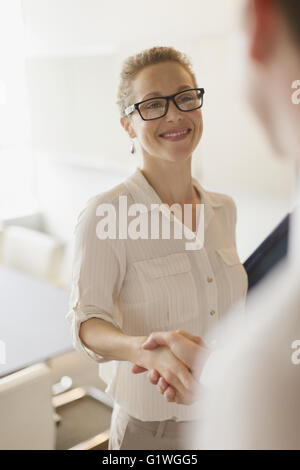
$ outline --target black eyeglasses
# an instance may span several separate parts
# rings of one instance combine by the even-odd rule
[[[204,88],[192,88],[194,89],[189,89],[164,97],[155,97],[130,105],[125,110],[126,117],[137,109],[142,119],[146,121],[149,120],[159,119],[167,114],[169,106],[169,101],[172,100],[176,107],[183,112],[188,112],[202,107],[203,102]]]

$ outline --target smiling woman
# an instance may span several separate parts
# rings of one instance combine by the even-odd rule
[[[244,302],[247,290],[247,277],[237,255],[235,238],[236,208],[232,199],[227,195],[205,191],[191,173],[191,162],[193,154],[201,139],[203,130],[202,109],[204,89],[199,87],[189,60],[184,54],[170,47],[154,47],[127,59],[122,68],[118,93],[118,103],[120,110],[120,122],[129,137],[138,143],[143,163],[126,181],[90,200],[87,207],[80,213],[75,233],[75,251],[70,316],[75,347],[99,363],[115,360],[116,369],[106,391],[114,397],[115,405],[111,422],[109,449],[190,449],[187,433],[198,419],[198,374],[177,357],[168,346],[160,346],[152,350],[144,350],[142,344],[152,332],[181,330],[195,334],[205,347],[192,349],[202,355],[208,345],[216,340],[210,336],[211,329],[236,302]],[[125,236],[106,238],[101,236],[105,231],[98,223],[97,216],[107,204],[113,205],[117,234],[127,213],[134,217],[143,205],[143,222],[151,228],[157,207],[178,205],[181,210],[171,219],[172,231],[166,240],[162,231],[145,238]],[[169,386],[162,396],[143,372],[155,369]],[[176,238],[175,226],[187,225],[193,240],[193,249],[186,248],[186,237]],[[125,211],[120,208],[118,202],[123,196],[127,202]],[[187,223],[183,213],[190,208],[191,224]],[[198,204],[204,204],[204,218],[199,217]],[[167,209],[159,216],[167,217]]]
[[[201,109],[203,92],[198,88],[189,72],[181,64],[171,61],[147,66],[136,75],[132,83],[132,91],[130,95],[135,109],[127,116],[121,118],[121,123],[130,138],[137,140],[141,148],[145,166],[149,167],[154,157],[157,164],[164,165],[163,161],[168,162],[180,162],[180,165],[188,167],[192,152],[197,147],[202,135],[202,116]],[[156,89],[160,86],[159,96],[144,101],[140,99],[148,89]],[[185,91],[178,92],[181,83],[187,83]],[[170,145],[170,143],[180,141],[180,145]],[[183,136],[174,135],[182,132]],[[183,193],[180,198],[185,199]],[[170,91],[174,92],[170,96]]]

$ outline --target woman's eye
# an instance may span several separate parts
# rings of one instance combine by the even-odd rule
[[[148,104],[147,108],[149,109],[158,108],[162,106],[163,105],[159,102],[156,102]]]
[[[195,99],[196,98],[189,96],[185,96],[187,97],[184,97],[180,100],[183,101],[191,101]]]

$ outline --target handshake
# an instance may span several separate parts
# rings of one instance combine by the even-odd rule
[[[153,385],[157,385],[159,392],[164,395],[165,399],[169,402],[174,402],[181,404],[189,405],[197,401],[198,397],[199,384],[198,380],[200,376],[205,363],[212,351],[204,342],[200,337],[180,329],[175,331],[169,331],[153,332],[147,337],[138,337],[138,358],[135,362],[132,368],[132,372],[136,374],[148,371],[148,379]]]

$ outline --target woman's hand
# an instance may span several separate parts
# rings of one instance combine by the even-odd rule
[[[188,405],[193,403],[197,394],[198,384],[192,375],[188,367],[180,360],[175,356],[168,346],[164,346],[156,345],[153,350],[148,350],[141,345],[145,342],[145,338],[138,338],[138,343],[139,341],[136,366],[142,371],[155,369],[159,375],[165,378],[168,384],[176,390],[177,398],[180,402],[180,403]],[[168,393],[165,398],[168,400]]]
[[[153,349],[161,345],[167,345],[172,351],[177,358],[181,360],[196,378],[200,377],[204,365],[211,351],[205,344],[201,338],[183,330],[177,330],[169,332],[164,331],[151,333],[145,342],[142,346],[146,349]],[[178,394],[173,386],[168,381],[164,375],[159,373],[158,369],[151,369],[148,373],[148,380],[153,384],[157,384],[160,392],[164,394],[165,398],[169,401],[174,401],[183,405],[182,394]],[[132,373],[138,373],[146,371],[147,369],[135,364],[132,369]]]

